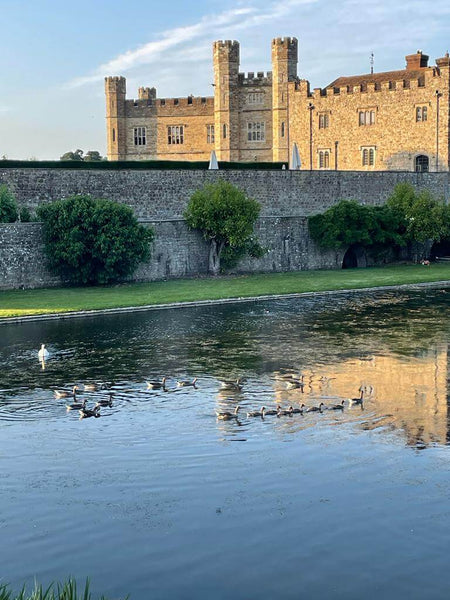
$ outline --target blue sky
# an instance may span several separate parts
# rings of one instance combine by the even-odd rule
[[[299,76],[310,80],[312,87],[323,87],[338,76],[365,73],[369,70],[369,54],[375,52],[375,71],[403,69],[405,55],[420,49],[430,55],[432,63],[450,48],[450,2],[446,0],[339,0],[283,0],[231,0],[161,1],[78,0],[74,4],[52,0],[0,0],[1,29],[0,42],[0,154],[13,158],[57,158],[67,150],[79,148],[105,151],[104,94],[103,81],[104,75],[123,75],[127,77],[128,98],[136,97],[139,85],[156,86],[159,96],[210,95],[212,76],[212,42],[217,39],[238,39],[241,44],[241,71],[270,70],[270,42],[273,37],[290,35],[299,38]]]

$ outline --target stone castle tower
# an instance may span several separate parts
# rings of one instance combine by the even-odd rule
[[[213,45],[214,97],[157,98],[156,88],[140,87],[137,99],[126,99],[126,80],[122,77],[105,78],[107,133],[107,152],[109,160],[171,160],[208,161],[212,150],[216,151],[219,161],[264,162],[288,162],[295,142],[299,150],[303,169],[340,170],[448,171],[450,166],[450,59],[448,54],[436,60],[436,66],[428,66],[428,56],[419,51],[406,57],[406,68],[395,71],[338,78],[324,88],[311,90],[309,82],[297,76],[298,44],[296,37],[273,38],[271,46],[272,72],[240,73],[240,47],[237,41],[216,41]]]

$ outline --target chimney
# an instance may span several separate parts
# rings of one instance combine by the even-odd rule
[[[415,71],[423,68],[427,68],[428,64],[429,56],[423,54],[421,50],[418,50],[416,54],[409,55],[405,57],[406,59],[406,69],[408,70]]]

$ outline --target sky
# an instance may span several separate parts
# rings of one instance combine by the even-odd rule
[[[127,77],[127,98],[136,98],[139,86],[156,87],[159,97],[212,95],[212,41],[222,39],[235,39],[241,43],[241,72],[271,70],[270,44],[273,37],[292,36],[299,39],[298,76],[309,80],[312,88],[325,86],[339,76],[363,74],[370,70],[369,56],[374,52],[376,72],[405,68],[404,56],[420,49],[430,56],[431,65],[450,48],[450,2],[446,0],[236,0],[173,0],[169,2],[150,0],[79,0],[70,3],[59,0],[0,0],[1,29],[0,42],[0,157],[23,159],[58,159],[64,152],[77,149],[106,151],[104,76],[121,75]]]

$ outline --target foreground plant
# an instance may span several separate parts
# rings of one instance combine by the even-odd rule
[[[92,600],[92,595],[90,591],[90,585],[87,579],[82,591],[78,592],[76,581],[70,577],[65,583],[50,584],[47,588],[43,588],[42,585],[36,583],[34,589],[28,593],[24,585],[20,593],[14,594],[6,584],[0,584],[0,600]],[[107,600],[105,596],[101,595],[100,600]],[[128,596],[124,599],[127,600]]]

